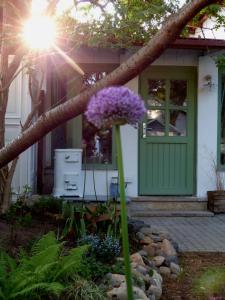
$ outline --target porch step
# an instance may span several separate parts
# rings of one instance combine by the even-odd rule
[[[130,211],[136,212],[141,211],[182,211],[180,212],[189,211],[207,211],[207,201],[208,200],[195,197],[135,197],[137,198],[132,198],[129,207]]]
[[[147,211],[142,210],[134,212],[130,211],[130,216],[133,217],[211,217],[215,215],[212,212],[208,211],[177,211],[163,210]]]

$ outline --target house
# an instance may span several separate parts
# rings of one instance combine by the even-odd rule
[[[127,193],[130,197],[145,196],[175,196],[179,197],[190,196],[197,201],[206,197],[207,190],[215,189],[215,175],[213,167],[215,162],[221,172],[225,171],[225,134],[223,117],[225,109],[224,93],[225,75],[225,69],[217,67],[216,60],[217,56],[225,54],[225,40],[219,29],[217,37],[206,39],[199,36],[199,31],[192,38],[176,40],[151,66],[146,66],[145,70],[137,77],[127,83],[128,87],[141,95],[145,101],[148,111],[145,118],[138,128],[134,128],[128,125],[122,126],[122,138],[124,158],[125,180],[127,184]],[[33,187],[34,192],[43,193],[52,193],[54,184],[54,149],[83,149],[83,166],[82,173],[83,179],[85,172],[86,182],[85,195],[94,195],[93,176],[95,180],[95,188],[98,195],[103,197],[109,193],[111,181],[117,177],[115,143],[113,130],[98,130],[88,123],[84,116],[79,116],[54,130],[21,156],[13,184],[15,191],[21,191],[23,185],[27,184]],[[56,57],[54,63],[49,59],[46,66],[47,73],[43,90],[45,110],[76,95],[85,86],[93,83],[118,66],[128,57],[132,54],[131,50],[81,48],[74,51],[71,56],[80,66],[86,74],[84,79],[61,59]],[[10,91],[11,95],[7,115],[7,138],[10,139],[16,135],[20,122],[28,111],[24,111],[24,107],[29,110],[29,98],[27,86],[26,74],[22,74],[15,81]],[[19,95],[18,101],[13,101],[15,95]]]

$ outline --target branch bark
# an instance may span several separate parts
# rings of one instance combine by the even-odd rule
[[[90,97],[99,90],[105,87],[115,85],[122,85],[124,84],[136,76],[162,54],[166,48],[170,46],[180,34],[183,28],[200,10],[209,5],[214,3],[218,3],[218,0],[194,0],[186,5],[176,14],[169,18],[162,28],[158,32],[147,44],[114,71],[97,83],[74,98],[50,110],[40,117],[39,117],[37,121],[19,136],[6,146],[0,150],[0,168],[4,166],[33,144],[50,131],[61,124],[75,117],[84,112]]]

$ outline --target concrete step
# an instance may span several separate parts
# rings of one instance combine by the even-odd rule
[[[132,211],[161,211],[159,210],[166,211],[207,211],[207,200],[205,199],[200,199],[196,197],[139,197],[135,198],[132,198],[128,208]]]
[[[148,211],[144,210],[141,210],[137,211],[130,211],[130,217],[211,217],[215,215],[211,212],[207,211],[179,211],[161,210]]]

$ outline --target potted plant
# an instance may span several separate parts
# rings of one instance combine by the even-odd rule
[[[219,171],[217,168],[215,161],[213,161],[213,167],[215,176],[216,190],[207,192],[208,200],[208,209],[213,212],[216,213],[221,213],[225,212],[225,177],[223,173],[224,172]]]

